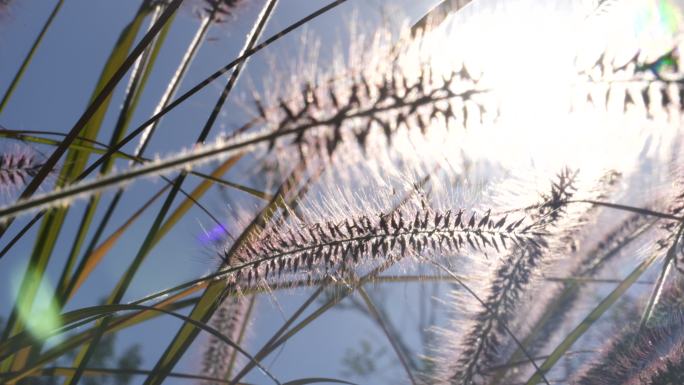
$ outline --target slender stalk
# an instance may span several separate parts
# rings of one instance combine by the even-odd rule
[[[47,32],[60,10],[65,0],[58,0],[49,16],[37,37],[23,61],[18,71],[11,82],[0,102],[0,115],[6,106],[32,60],[33,57]]]

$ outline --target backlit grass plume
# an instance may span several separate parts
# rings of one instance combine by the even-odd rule
[[[473,317],[472,325],[460,343],[461,347],[458,351],[457,356],[453,362],[448,362],[449,358],[440,357],[446,367],[443,382],[448,383],[468,385],[486,383],[486,372],[489,367],[498,363],[500,351],[507,337],[507,323],[513,323],[517,318],[518,305],[534,273],[540,266],[548,250],[548,235],[541,238],[539,242],[532,244],[521,244],[511,249],[509,254],[503,257],[494,272],[488,289],[489,293],[485,297],[486,308],[478,310]],[[572,198],[576,190],[575,183],[577,173],[565,168],[553,182],[550,192],[542,195],[542,200],[533,211],[532,218],[549,229],[555,225],[563,215],[568,201]]]
[[[543,230],[539,223],[526,221],[524,217],[510,221],[506,216],[494,217],[488,212],[479,215],[459,210],[436,212],[427,209],[419,210],[399,209],[390,214],[377,213],[354,216],[338,221],[311,224],[295,223],[289,226],[270,229],[240,248],[234,257],[237,265],[243,264],[244,268],[238,271],[234,279],[239,282],[246,280],[248,285],[258,279],[271,279],[285,273],[340,275],[355,270],[364,263],[381,258],[390,260],[397,257],[426,256],[453,254],[467,248],[476,250],[487,249],[500,251],[513,247],[541,248],[543,244]]]
[[[20,189],[34,177],[43,164],[41,158],[35,151],[25,145],[7,146],[0,154],[0,187],[7,189]]]
[[[238,296],[227,296],[212,317],[210,323],[213,328],[219,331],[233,341],[241,342],[244,333],[248,326],[250,311],[252,306],[250,298]],[[214,336],[210,336],[204,348],[202,364],[202,374],[208,377],[227,380],[231,374],[231,370],[235,368],[237,357],[236,350],[227,345],[222,341]],[[202,384],[207,385],[213,385],[217,382],[207,381],[203,381]]]

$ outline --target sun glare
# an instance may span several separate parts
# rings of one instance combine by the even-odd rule
[[[465,129],[450,132],[450,140],[434,140],[435,152],[455,154],[443,147],[459,146],[470,158],[495,163],[512,172],[532,172],[542,182],[563,166],[581,169],[584,176],[591,179],[611,170],[629,173],[644,156],[658,156],[658,149],[678,123],[678,118],[662,110],[647,110],[637,101],[630,104],[626,102],[636,88],[656,75],[638,66],[650,63],[679,45],[682,15],[681,9],[671,1],[627,1],[612,5],[610,14],[589,16],[583,7],[576,5],[531,5],[529,1],[473,2],[442,25],[434,37],[432,68],[444,69],[462,66],[473,82],[470,86],[482,91],[480,103],[496,106],[495,119],[483,119],[474,127],[465,121]],[[667,90],[649,89],[651,98],[663,98]],[[640,83],[635,80],[635,72],[644,80]]]

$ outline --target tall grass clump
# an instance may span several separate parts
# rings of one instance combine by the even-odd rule
[[[476,385],[527,384],[679,384],[684,366],[682,295],[684,208],[681,159],[684,92],[681,60],[684,12],[675,0],[543,2],[528,0],[430,1],[374,3],[333,0],[319,4],[292,4],[276,0],[160,0],[115,4],[89,4],[11,2],[0,0],[2,37],[27,24],[35,34],[10,42],[26,48],[8,53],[0,109],[0,184],[4,198],[0,210],[0,270],[4,302],[0,300],[0,384],[234,384],[387,383]],[[33,22],[31,11],[48,17]],[[56,86],[42,86],[47,75]]]

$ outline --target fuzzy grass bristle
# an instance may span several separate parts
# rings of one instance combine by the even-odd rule
[[[354,138],[361,148],[366,149],[370,134],[377,131],[390,145],[394,135],[402,128],[409,130],[415,127],[425,134],[434,120],[441,119],[447,124],[452,123],[464,126],[473,120],[472,114],[480,123],[488,109],[477,100],[477,95],[486,94],[486,90],[478,89],[466,71],[462,69],[443,76],[434,75],[429,66],[422,66],[418,76],[408,76],[397,62],[391,64],[388,73],[370,78],[362,74],[353,78],[348,89],[333,85],[318,87],[313,84],[305,84],[301,90],[301,96],[289,101],[279,100],[277,112],[268,113],[258,100],[255,104],[260,117],[276,132],[288,131],[294,133],[295,137],[292,143],[300,148],[300,153],[308,153],[312,150],[324,155],[332,155],[344,138]],[[271,141],[269,148],[273,148],[275,142]]]
[[[273,229],[239,249],[235,257],[236,265],[244,264],[245,268],[238,270],[235,279],[239,282],[245,279],[248,285],[255,279],[279,277],[284,273],[304,273],[309,275],[318,273],[342,275],[346,272],[353,271],[365,261],[381,258],[432,256],[453,254],[465,249],[501,251],[513,246],[523,246],[529,248],[544,248],[543,230],[537,223],[525,224],[525,217],[512,221],[505,217],[493,217],[488,211],[480,217],[474,213],[468,215],[463,210],[436,212],[427,209],[413,211],[400,209],[388,215],[380,213],[350,217],[341,221],[309,224],[296,224],[287,229],[281,228]]]
[[[245,323],[249,322],[250,304],[250,299],[245,297],[237,296],[229,296],[224,299],[222,303],[212,317],[210,322],[213,328],[219,331],[233,341],[240,341],[242,332],[245,327]],[[235,350],[213,335],[208,340],[204,349],[202,365],[203,365],[203,375],[214,378],[221,379],[227,379],[230,375],[231,366],[235,366],[234,358],[235,354]],[[211,381],[203,381],[202,385],[215,385],[218,383]]]
[[[452,371],[445,380],[450,383],[468,385],[484,383],[488,368],[496,364],[500,348],[506,337],[507,323],[514,321],[519,302],[531,279],[534,272],[540,265],[548,249],[548,233],[535,245],[521,244],[512,249],[509,255],[504,257],[494,272],[489,287],[489,293],[484,300],[486,307],[479,310],[474,317],[471,328],[461,342],[461,349],[455,364],[449,362],[447,371]],[[550,194],[542,194],[542,200],[535,208],[532,219],[539,223],[543,223],[546,228],[554,226],[563,216],[565,206],[574,193],[577,173],[566,168],[561,171],[552,183]]]
[[[34,177],[43,165],[36,154],[29,150],[16,147],[9,150],[5,150],[0,156],[0,185],[4,188],[19,188],[23,186]]]

